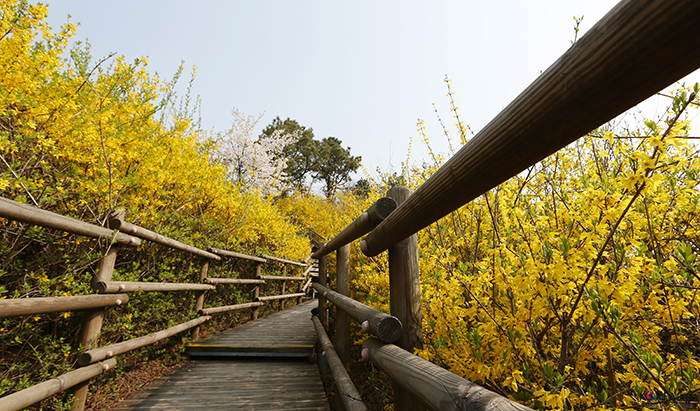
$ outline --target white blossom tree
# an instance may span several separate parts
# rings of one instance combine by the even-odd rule
[[[228,166],[231,179],[239,183],[248,190],[258,190],[263,196],[279,194],[285,176],[283,171],[286,166],[286,161],[282,153],[285,147],[296,140],[296,136],[292,134],[284,134],[279,130],[266,138],[258,139],[253,139],[253,132],[262,117],[247,116],[233,108],[232,113],[234,119],[231,129],[226,132],[219,144],[218,153],[222,161]]]

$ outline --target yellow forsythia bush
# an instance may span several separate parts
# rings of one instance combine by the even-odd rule
[[[177,106],[173,88],[183,69],[169,83],[148,72],[146,59],[129,62],[118,56],[93,61],[88,46],[78,43],[70,50],[66,49],[77,28],[69,22],[54,32],[46,23],[47,6],[19,0],[1,0],[0,5],[0,196],[102,226],[112,210],[125,209],[127,221],[204,249],[210,246],[251,254],[263,253],[300,261],[309,255],[310,247],[306,231],[288,217],[284,208],[246,187],[240,187],[228,179],[226,168],[215,158],[218,136],[200,129],[189,107]],[[77,295],[91,293],[90,280],[108,244],[0,219],[0,298]],[[0,320],[0,395],[20,390],[73,369],[79,348],[76,341],[82,314],[68,312]],[[194,317],[194,293],[160,293],[143,295],[134,294],[127,305],[108,311],[98,345],[103,345],[143,335],[189,320]],[[199,282],[200,260],[187,254],[144,242],[137,250],[120,248],[113,279],[129,281]],[[171,340],[119,357],[125,369],[152,359],[171,362],[181,358],[182,341]],[[251,300],[250,294],[243,288],[223,288],[207,295],[208,304],[228,305]],[[242,263],[226,262],[212,264],[210,276],[249,275],[255,269]],[[238,314],[223,314],[205,326],[203,332],[215,331],[240,322]],[[61,410],[69,406],[70,396],[59,395],[41,406]],[[267,270],[279,269],[273,263]]]
[[[597,130],[419,232],[424,347],[417,354],[475,382],[538,409],[637,409],[697,407],[700,396],[700,280],[698,258],[700,247],[700,162],[698,146],[683,138],[690,131],[690,121],[699,101],[697,85],[676,90],[668,111],[658,121],[646,121],[638,130],[615,132],[610,125]],[[355,291],[365,290],[368,303],[387,310],[386,275],[381,260],[371,259],[356,267]],[[427,179],[443,160],[435,154],[435,166],[408,167],[400,179],[415,187]]]

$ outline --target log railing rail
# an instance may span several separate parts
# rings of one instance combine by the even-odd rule
[[[110,359],[103,362],[80,368],[44,382],[38,384],[28,388],[0,398],[0,409],[5,410],[21,410],[39,401],[50,397],[58,393],[82,383],[116,366],[116,359]]]
[[[259,278],[257,279],[264,280],[270,280],[289,281],[302,281],[306,279],[305,277],[284,276],[266,276],[262,275],[257,277]]]
[[[221,284],[264,284],[266,283],[264,279],[245,279],[235,278],[231,279],[227,278],[206,278],[206,281],[210,283]]]
[[[108,223],[111,229],[99,226],[0,197],[0,217],[52,229],[64,231],[75,235],[108,240],[111,244],[99,264],[99,269],[92,282],[92,288],[100,294],[57,297],[41,297],[6,299],[0,300],[0,318],[62,312],[85,311],[78,344],[86,349],[78,357],[78,365],[82,367],[55,378],[0,398],[0,410],[19,410],[69,388],[75,388],[74,410],[83,410],[90,379],[115,366],[117,362],[113,357],[154,343],[187,330],[193,329],[193,340],[197,340],[199,326],[212,318],[210,314],[250,308],[256,311],[265,301],[290,298],[301,298],[304,293],[284,294],[280,296],[262,297],[257,302],[254,297],[259,297],[258,286],[267,282],[261,278],[207,278],[210,261],[219,261],[224,256],[244,259],[256,262],[255,276],[260,276],[260,265],[271,260],[286,265],[290,265],[306,267],[306,264],[275,257],[264,258],[213,248],[208,252],[124,221],[124,212],[114,213]],[[194,290],[197,294],[195,310],[199,317],[175,326],[140,337],[101,347],[95,347],[105,313],[105,308],[122,305],[129,302],[128,292],[165,292]],[[200,283],[169,283],[113,281],[112,276],[119,245],[138,247],[143,239],[203,258]],[[204,292],[217,289],[214,284],[256,285],[253,302],[220,307],[203,308]],[[274,276],[263,276],[282,281],[303,281],[306,277]]]
[[[107,293],[124,292],[128,293],[135,292],[157,292],[180,291],[201,291],[214,290],[216,286],[205,284],[181,283],[169,283],[141,282],[102,281],[95,283],[94,288],[100,293]]]
[[[87,295],[81,296],[47,297],[24,298],[12,299],[4,299],[0,300],[0,318],[17,316],[42,314],[60,312],[76,311],[113,306],[118,306],[127,303],[129,299],[128,295],[124,294],[113,294],[111,295]]]
[[[293,265],[298,266],[305,267],[308,265],[307,264],[286,259],[276,257],[263,254],[262,257],[268,260],[276,261],[285,264]]]
[[[402,326],[401,322],[395,317],[380,311],[341,294],[331,290],[317,283],[311,285],[329,301],[333,303],[344,312],[357,321],[362,325],[362,330],[375,336],[384,342],[393,342],[400,337]]]
[[[510,411],[523,411],[531,409],[473,383],[446,370],[428,361],[416,356],[393,344],[385,344],[374,338],[369,338],[363,343],[362,358],[370,361],[419,400],[430,409],[443,411],[452,410],[487,410]]]
[[[390,214],[396,209],[398,203],[392,198],[384,197],[379,199],[355,220],[342,231],[327,243],[322,245],[319,249],[312,254],[312,257],[317,259],[322,256],[328,254],[368,233],[377,226]]]
[[[147,229],[125,221],[124,218],[125,214],[122,210],[118,210],[111,215],[108,223],[109,228],[133,235],[142,239],[148,240],[158,244],[164,245],[174,249],[180,250],[212,260],[220,260],[220,256],[164,236]]]
[[[266,263],[267,261],[265,258],[254,256],[249,255],[221,249],[209,247],[210,252],[218,255],[242,259],[253,261],[261,263]]]
[[[312,254],[319,262],[319,282],[313,288],[324,291],[319,295],[319,316],[313,320],[324,331],[329,328],[326,299],[350,314],[354,305],[326,289],[328,272],[326,256],[369,231],[360,245],[362,252],[371,257],[389,249],[390,294],[392,301],[391,312],[403,324],[397,345],[383,343],[370,337],[365,343],[362,355],[391,377],[395,384],[415,400],[401,406],[402,410],[432,409],[521,410],[528,409],[451,373],[412,354],[411,350],[420,345],[420,324],[414,314],[420,315],[420,301],[415,299],[416,243],[411,239],[417,232],[584,135],[700,66],[700,2],[693,0],[622,0],[563,55],[409,197],[395,190],[391,195],[399,206],[378,222],[378,206],[365,212],[348,227]],[[308,264],[271,256],[254,257],[223,250],[204,251],[124,221],[123,215],[116,215],[109,222],[111,230],[0,197],[0,217],[89,237],[109,240],[112,244],[101,260],[93,284],[104,284],[105,292],[126,292],[129,283],[111,280],[119,246],[139,246],[144,239],[202,257],[201,283],[207,280],[210,261],[218,261],[223,256],[243,258],[256,262],[256,277],[261,276],[260,265],[271,261],[288,265],[304,267]],[[66,307],[86,310],[80,335],[80,345],[86,348],[82,362],[87,363],[136,348],[172,332],[181,332],[193,325],[193,340],[197,337],[198,324],[208,320],[207,310],[241,309],[243,305],[203,308],[205,289],[199,288],[195,309],[204,316],[165,330],[122,343],[95,348],[106,307],[127,303],[127,294],[101,295],[112,299],[78,299],[66,297],[40,297],[46,303],[44,309],[37,303],[0,303],[0,317],[55,311]],[[0,409],[19,410],[70,387],[77,387],[75,410],[83,409],[89,379],[116,365],[115,358],[89,365],[21,391],[0,398]],[[282,296],[259,296],[259,284],[254,283],[253,297],[256,302],[300,296],[304,293],[284,294],[287,279],[283,274]],[[248,305],[256,319],[258,305]],[[333,351],[324,338],[325,353]],[[338,267],[337,276],[348,271]]]
[[[255,298],[255,302],[268,301],[279,300],[293,298],[298,298],[303,297],[307,294],[303,293],[293,293],[291,294],[285,294],[270,296],[260,296]]]
[[[141,240],[136,237],[115,231],[78,220],[22,203],[0,197],[0,217],[53,229],[60,230],[73,234],[94,238],[100,238],[114,241],[118,244],[137,247],[141,244]]]
[[[317,316],[317,310],[312,316],[312,320],[319,339],[319,345],[322,349],[321,354],[327,360],[340,395],[345,411],[365,411],[367,409],[361,399],[360,395],[349,376],[331,341]]]
[[[115,344],[110,345],[96,349],[90,350],[83,353],[78,357],[78,364],[83,366],[99,361],[139,348],[149,345],[194,327],[199,325],[212,318],[206,315],[195,319],[161,331]]]
[[[663,0],[622,0],[562,56],[412,194],[394,187],[386,196],[396,199],[398,207],[378,224],[360,243],[360,249],[368,258],[389,250],[390,304],[392,313],[402,322],[403,328],[395,346],[370,338],[364,343],[363,356],[392,378],[394,385],[395,408],[403,410],[476,410],[480,411],[529,409],[447,371],[412,354],[413,350],[422,346],[416,233],[606,122],[672,83],[700,67],[700,29],[700,2],[689,0],[670,2]],[[325,256],[339,246],[353,240],[363,219],[362,215],[327,244],[322,244],[311,255],[319,260],[323,282],[312,285],[320,292],[319,321],[327,330],[325,298],[347,313],[342,301],[348,301],[325,289]],[[337,267],[337,277],[340,284],[341,268]]]
[[[257,307],[264,305],[264,302],[251,302],[249,303],[244,303],[233,305],[227,306],[223,306],[211,308],[205,308],[198,311],[199,315],[209,315],[211,314],[225,312]]]
[[[700,2],[692,0],[669,1],[661,0],[622,0],[610,11],[438,170],[387,218],[362,241],[362,251],[368,256],[374,256],[474,199],[501,183],[555,152],[700,67],[700,30],[696,29],[700,21]]]

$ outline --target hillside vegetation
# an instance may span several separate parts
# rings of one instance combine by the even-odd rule
[[[123,208],[128,221],[199,248],[216,247],[251,254],[267,254],[300,261],[308,256],[310,247],[305,228],[297,224],[270,198],[229,178],[228,169],[217,156],[218,135],[199,129],[189,95],[179,100],[172,90],[182,71],[181,67],[173,81],[165,81],[150,73],[145,58],[130,62],[116,55],[99,61],[91,58],[88,46],[80,43],[66,50],[77,28],[70,23],[53,32],[46,22],[47,7],[19,1],[1,1],[0,10],[0,196],[102,226],[112,211]],[[89,282],[108,244],[0,219],[0,298],[79,295],[92,293]],[[67,313],[0,320],[0,395],[19,390],[73,369],[79,348],[75,341],[82,313]],[[134,296],[126,306],[109,311],[100,339],[101,345],[144,335],[194,318],[194,293],[156,293]],[[199,282],[200,260],[145,241],[138,250],[120,249],[114,279],[128,281]],[[183,337],[177,337],[120,359],[120,373],[152,358],[168,363],[179,360]],[[214,306],[250,301],[249,289],[220,287],[225,290],[208,295],[207,303]],[[251,275],[255,267],[242,263],[229,262],[212,266],[211,275]],[[224,314],[205,326],[205,333],[241,322],[242,315]],[[50,409],[65,409],[69,397],[58,397],[47,405]],[[272,264],[267,269],[282,270]]]
[[[663,406],[673,410],[700,398],[700,276],[698,254],[700,247],[700,162],[697,146],[689,142],[690,122],[699,103],[699,86],[679,86],[671,93],[668,109],[657,118],[640,121],[633,117],[600,128],[419,232],[424,347],[417,354],[487,388],[539,409],[639,409]],[[416,164],[408,158],[399,172],[364,181],[356,192],[325,190],[330,199],[294,191],[275,197],[249,183],[240,165],[232,176],[229,159],[221,157],[221,135],[202,130],[196,119],[196,103],[188,94],[179,99],[173,91],[183,69],[169,82],[149,73],[146,59],[129,62],[118,55],[95,61],[83,43],[66,50],[77,28],[69,23],[54,32],[46,24],[47,7],[8,0],[0,3],[0,196],[101,225],[113,210],[124,209],[128,221],[200,248],[215,247],[251,254],[263,253],[300,261],[310,254],[309,234],[320,241],[331,239],[393,185],[420,186],[445,160],[445,155],[431,151],[433,161]],[[0,219],[0,298],[91,294],[90,280],[108,244]],[[0,395],[30,386],[75,368],[79,312],[0,320]],[[127,305],[109,311],[99,343],[122,341],[186,321],[194,317],[194,293],[134,295]],[[121,249],[114,278],[129,281],[198,282],[201,261],[145,242],[136,250]],[[389,312],[387,255],[365,258],[356,241],[352,248],[353,297]],[[184,335],[120,358],[120,367],[96,385],[101,397],[119,397],[120,386],[109,381],[150,361],[170,364],[180,360]],[[245,288],[229,288],[206,296],[212,306],[251,301]],[[247,276],[254,267],[245,263],[226,262],[214,265],[211,275]],[[223,314],[203,329],[206,334],[243,322],[242,314]],[[67,409],[71,396],[63,395],[41,404],[45,409]],[[461,122],[453,102],[459,144],[468,144],[469,128]],[[283,165],[277,162],[265,178],[278,176]],[[417,130],[430,147],[428,133],[420,122]]]
[[[688,87],[678,86],[668,100],[669,106],[658,118],[638,121],[631,114],[596,130],[478,198],[418,233],[420,260],[424,346],[417,354],[462,376],[537,409],[637,409],[664,406],[671,410],[697,406],[700,395],[700,260],[700,162],[698,146],[689,142],[690,120],[697,115],[698,84]],[[362,300],[388,311],[386,258],[364,258],[357,247],[355,290]],[[415,188],[429,178],[446,157],[433,152],[433,163],[416,166],[407,161],[401,173],[391,179]],[[457,140],[466,145],[470,135],[452,100]],[[427,132],[419,121],[418,128],[424,142],[429,145]]]

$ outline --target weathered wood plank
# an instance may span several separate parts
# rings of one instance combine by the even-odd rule
[[[242,409],[269,410],[307,410],[328,411],[329,407],[326,400],[322,384],[316,367],[305,360],[276,361],[261,359],[250,359],[242,361],[225,361],[220,362],[200,361],[190,362],[173,374],[164,377],[123,401],[115,410],[119,411],[136,410],[232,410]]]
[[[187,353],[192,357],[213,356],[278,356],[283,357],[296,356],[305,357],[311,355],[317,338],[314,328],[309,320],[311,316],[311,310],[317,306],[317,299],[271,315],[262,319],[250,322],[194,344],[190,344],[186,349]]]

